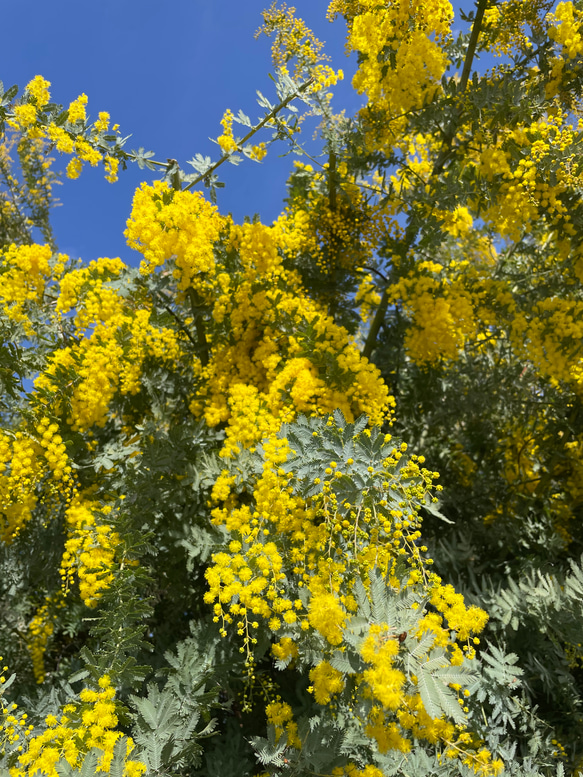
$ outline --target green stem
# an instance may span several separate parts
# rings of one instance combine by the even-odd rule
[[[338,248],[336,236],[332,231],[329,236],[328,250],[329,252],[329,272],[330,292],[329,296],[328,315],[334,319],[336,309],[336,293],[335,289],[336,281],[336,271],[338,259]],[[331,213],[335,213],[337,209],[336,154],[331,150],[329,154],[328,175],[328,192],[329,208]],[[332,227],[334,230],[335,221],[332,221]]]
[[[389,301],[388,289],[385,287],[382,294],[380,302],[370,327],[361,355],[366,358],[370,359],[375,346],[377,337],[385,317]],[[405,231],[405,239],[399,248],[402,262],[404,263],[406,259],[408,251],[413,244],[418,234],[418,229],[414,227],[409,223]]]
[[[310,78],[293,93],[288,96],[268,114],[264,117],[265,118],[249,131],[239,143],[239,148],[247,142],[261,129],[274,119],[279,112],[295,99],[313,83],[314,79]],[[200,175],[185,187],[184,191],[189,190],[202,181],[211,174],[226,161],[227,161],[232,154],[227,154],[222,157],[203,174]]]

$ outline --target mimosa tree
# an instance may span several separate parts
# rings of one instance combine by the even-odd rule
[[[188,173],[176,159],[159,162],[151,152],[131,151],[106,112],[91,122],[84,94],[64,108],[51,102],[49,83],[40,76],[0,97],[0,298],[2,409],[0,439],[1,777],[123,775],[415,775],[577,774],[582,758],[583,570],[582,566],[583,442],[583,226],[580,119],[583,72],[583,12],[577,2],[478,1],[474,13],[457,19],[448,0],[332,0],[328,17],[346,23],[348,49],[359,56],[353,84],[365,105],[353,118],[335,114],[332,89],[343,74],[328,64],[321,43],[290,8],[271,6],[261,31],[272,36],[277,97],[259,99],[263,113],[255,123],[236,108],[225,110],[216,159],[194,155]],[[105,257],[84,265],[58,252],[49,226],[55,152],[66,156],[69,179],[99,164],[112,184],[131,161],[161,177],[137,188],[125,236],[140,266]],[[283,213],[269,226],[256,219],[237,224],[216,205],[222,164],[263,161],[272,144],[284,144],[296,154]],[[322,154],[311,157],[301,145],[301,113],[319,117]],[[478,57],[487,53],[494,65],[480,73]]]

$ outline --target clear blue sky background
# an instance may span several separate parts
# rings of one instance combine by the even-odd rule
[[[133,134],[126,147],[153,150],[157,159],[176,158],[182,166],[197,152],[217,157],[218,147],[208,139],[221,133],[220,120],[226,108],[242,109],[255,121],[262,113],[255,101],[257,88],[275,103],[275,92],[267,73],[271,72],[270,41],[263,36],[254,41],[254,34],[261,23],[261,12],[270,0],[135,0],[20,0],[2,5],[3,38],[0,53],[0,77],[6,88],[16,82],[21,88],[38,73],[52,82],[52,99],[66,105],[84,91],[89,97],[88,112],[95,119],[99,111],[106,109],[124,134]],[[132,164],[115,185],[105,182],[102,169],[85,168],[77,181],[64,180],[57,193],[62,205],[53,212],[53,223],[60,250],[88,261],[101,256],[119,256],[133,264],[140,258],[125,245],[123,234],[135,187],[141,182],[157,176]],[[220,177],[228,186],[218,194],[221,213],[231,212],[237,221],[258,212],[267,224],[281,211],[286,179],[294,157],[278,158],[275,145],[261,165],[247,160],[239,166],[224,165]],[[349,86],[356,64],[344,55],[345,26],[341,18],[332,25],[325,20],[327,0],[295,0],[296,11],[325,43],[333,67],[343,67],[348,79],[336,88],[335,109],[353,113],[363,102]],[[463,0],[453,6],[471,8],[471,0]]]

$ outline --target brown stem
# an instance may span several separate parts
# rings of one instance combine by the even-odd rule
[[[478,0],[475,18],[474,19],[459,84],[458,94],[465,92],[471,72],[474,58],[485,12],[490,0]],[[434,166],[431,177],[438,175],[442,170],[451,149],[451,145],[455,136],[456,132],[462,112],[459,106],[455,112],[444,134],[444,138],[441,152]]]
[[[478,2],[469,42],[461,78],[460,83],[461,91],[465,91],[469,78],[480,32],[485,11],[487,7],[489,0],[478,0]]]
[[[197,345],[202,366],[205,367],[209,364],[209,350],[205,327],[202,315],[196,312],[197,301],[196,297],[196,293],[193,289],[189,289],[188,292],[191,308],[194,319],[198,342]]]
[[[191,343],[196,349],[200,345],[196,342],[191,333],[182,320],[178,315],[170,306],[170,301],[166,295],[160,293],[160,297],[168,300],[168,305],[166,302],[162,302],[162,306],[169,314],[173,316],[176,321],[178,325],[180,330],[185,334]]]
[[[388,290],[385,288],[381,297],[381,300],[377,309],[369,330],[361,355],[369,360],[375,345],[377,336],[388,308]]]

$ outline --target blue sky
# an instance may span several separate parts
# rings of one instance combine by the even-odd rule
[[[208,139],[221,133],[220,120],[226,108],[242,109],[255,121],[262,113],[255,101],[257,88],[275,103],[275,93],[268,75],[272,70],[269,39],[253,37],[261,22],[261,12],[270,0],[172,0],[166,3],[150,0],[96,0],[90,3],[73,0],[19,0],[2,6],[4,36],[0,53],[0,77],[6,88],[16,82],[22,88],[37,73],[52,81],[52,99],[66,105],[84,91],[89,98],[88,113],[95,119],[99,111],[107,110],[124,135],[133,134],[126,147],[153,150],[157,159],[175,158],[183,165],[197,152],[217,157],[218,148]],[[84,169],[79,181],[64,181],[56,193],[63,204],[52,213],[59,250],[88,261],[101,256],[118,256],[133,263],[139,258],[125,244],[123,234],[135,186],[156,176],[132,164],[115,185],[105,182],[102,169]],[[237,221],[258,212],[267,224],[281,211],[286,179],[293,157],[280,159],[275,145],[261,165],[245,160],[238,168],[227,164],[220,173],[227,186],[219,195],[219,207],[223,213],[231,212]],[[335,109],[353,113],[363,101],[349,86],[355,64],[344,55],[345,28],[342,19],[330,24],[325,19],[327,0],[295,0],[296,11],[325,43],[334,67],[343,67],[348,79],[336,88]]]

